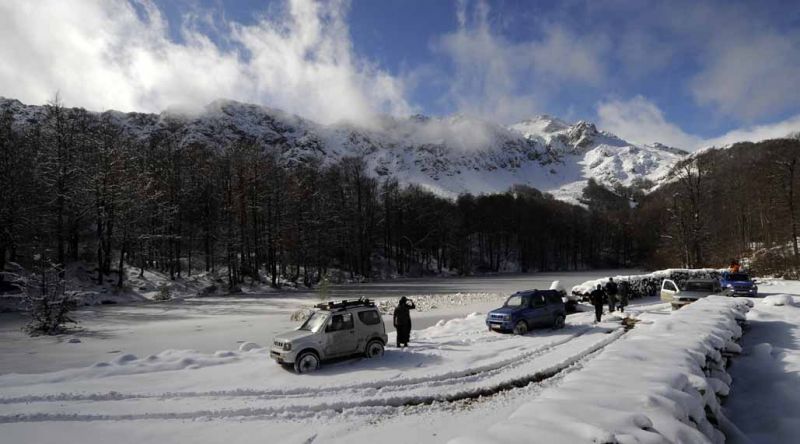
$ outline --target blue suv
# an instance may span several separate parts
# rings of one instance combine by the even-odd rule
[[[566,311],[561,292],[554,290],[528,290],[515,293],[508,298],[502,307],[489,312],[486,319],[486,324],[489,329],[495,331],[509,331],[519,335],[524,335],[531,329],[537,327],[545,327],[562,328],[565,323]]]
[[[753,297],[757,296],[758,288],[754,280],[751,279],[747,273],[739,272],[723,272],[721,275],[720,282],[724,293],[730,296],[748,296]]]

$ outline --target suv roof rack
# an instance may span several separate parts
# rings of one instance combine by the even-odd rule
[[[339,302],[335,302],[331,301],[326,303],[322,303],[315,305],[316,308],[324,310],[334,311],[343,310],[348,308],[357,307],[375,307],[374,301],[362,297],[356,300],[343,300]]]

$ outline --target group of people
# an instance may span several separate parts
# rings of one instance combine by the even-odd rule
[[[607,301],[609,313],[616,311],[624,312],[624,309],[628,304],[630,293],[629,283],[626,281],[615,282],[613,278],[609,278],[605,285],[599,284],[590,294],[591,302],[595,309],[596,322],[600,322],[602,315],[604,305]],[[397,331],[397,348],[407,347],[410,337],[411,327],[410,310],[416,308],[414,302],[405,297],[401,297],[398,304],[393,313],[393,324]]]
[[[605,285],[599,284],[590,294],[590,300],[595,309],[595,314],[596,322],[600,322],[602,316],[604,303],[608,302],[608,309],[609,313],[613,312],[618,308],[622,313],[628,304],[630,293],[629,283],[626,281],[622,281],[618,284],[611,277]]]

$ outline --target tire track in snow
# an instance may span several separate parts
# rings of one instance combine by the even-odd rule
[[[128,393],[114,391],[103,393],[93,393],[87,394],[65,393],[39,396],[33,395],[20,397],[0,398],[0,405],[9,404],[43,402],[84,401],[110,401],[144,399],[166,399],[204,397],[282,397],[286,398],[307,397],[310,393],[331,395],[359,390],[403,390],[407,387],[427,383],[444,383],[461,378],[466,378],[498,371],[518,365],[526,360],[531,359],[577,338],[596,328],[589,325],[578,325],[567,329],[574,330],[573,334],[521,354],[484,365],[461,370],[408,378],[389,380],[367,381],[363,383],[320,388],[304,387],[285,389],[270,389],[266,390],[250,389],[221,390],[201,392]]]
[[[619,329],[608,332],[586,327],[575,335],[528,353],[502,365],[492,365],[490,370],[464,372],[456,376],[441,378],[423,377],[421,382],[406,381],[384,384],[380,388],[352,386],[290,396],[276,396],[269,394],[182,394],[165,398],[167,394],[153,395],[149,398],[166,402],[156,403],[163,411],[125,413],[127,408],[151,407],[155,405],[136,405],[148,398],[120,394],[114,398],[97,399],[90,396],[42,400],[27,405],[28,410],[57,402],[66,403],[52,406],[67,412],[46,412],[34,411],[0,416],[0,423],[55,421],[108,421],[158,419],[217,419],[236,418],[292,420],[324,416],[334,416],[346,412],[353,415],[372,415],[401,407],[417,406],[443,402],[449,403],[491,396],[500,392],[542,381],[556,375],[590,354],[595,353],[623,335],[624,331]],[[210,405],[215,408],[198,409],[198,404]],[[105,413],[84,413],[85,408]],[[244,400],[251,405],[242,407]]]

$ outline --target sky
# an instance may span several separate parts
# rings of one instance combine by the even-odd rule
[[[659,142],[686,149],[783,136],[800,129],[800,1],[726,1],[564,0],[560,1],[400,0],[259,0],[74,0],[4,0],[0,8],[0,95],[32,104],[44,104],[58,92],[65,105],[97,110],[159,112],[165,109],[197,109],[220,97],[282,109],[324,123],[347,121],[369,125],[379,114],[445,116],[457,113],[507,125],[544,113],[570,121],[587,120],[632,142]]]

